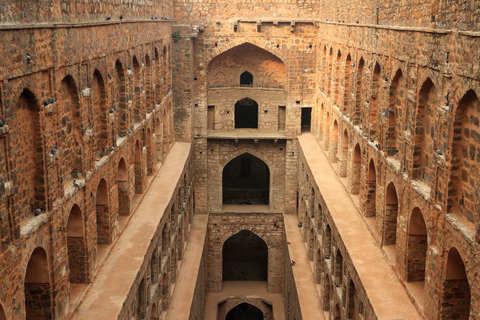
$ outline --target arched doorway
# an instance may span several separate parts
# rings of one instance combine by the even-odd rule
[[[248,153],[244,153],[229,162],[223,169],[223,204],[254,204],[269,205],[269,200],[270,171],[268,167],[263,161]]]
[[[264,315],[262,311],[258,308],[255,306],[248,303],[242,303],[231,309],[227,314],[225,318],[225,320],[242,320],[246,319],[253,320],[262,320],[264,319]]]
[[[268,261],[268,247],[264,240],[252,232],[247,230],[242,230],[225,241],[222,248],[223,268],[223,281],[267,281]]]
[[[26,320],[46,319],[53,319],[52,307],[51,288],[50,282],[49,269],[46,252],[43,248],[37,247],[33,252],[28,263],[25,276],[25,304]]]
[[[258,104],[253,100],[249,98],[245,98],[238,101],[235,105],[235,128],[258,128]]]

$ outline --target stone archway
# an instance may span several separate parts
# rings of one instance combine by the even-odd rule
[[[242,303],[231,309],[227,314],[225,318],[225,320],[241,320],[245,319],[254,320],[262,320],[264,319],[264,315],[262,311],[258,308],[248,303]]]
[[[229,238],[224,242],[222,250],[222,277],[223,281],[267,281],[268,275],[268,246],[264,240],[249,230],[243,230]]]
[[[270,171],[266,163],[260,159],[248,153],[244,153],[230,161],[224,168],[222,178],[223,192],[223,204],[254,204],[269,205]]]

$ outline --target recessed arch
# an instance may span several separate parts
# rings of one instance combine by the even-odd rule
[[[428,237],[426,225],[422,212],[417,206],[413,210],[409,220],[408,227],[407,259],[407,282],[418,281],[425,281],[426,258],[428,245]]]
[[[109,147],[108,138],[108,124],[107,119],[106,96],[106,92],[104,80],[99,70],[95,69],[93,77],[92,92],[92,104],[94,107],[94,124],[95,132],[97,136],[96,140],[95,153],[96,158],[99,159],[105,155],[104,149]]]
[[[442,320],[452,319],[465,320],[470,319],[471,307],[471,292],[470,285],[468,280],[464,262],[458,250],[453,246],[449,251],[446,266],[446,271],[442,282],[443,286],[443,292],[441,296],[440,311]]]
[[[146,138],[147,158],[147,175],[152,175],[154,172],[154,168],[156,156],[154,156],[153,149],[152,150],[153,143],[153,139],[152,132],[150,128],[147,128],[146,133]]]
[[[242,128],[258,128],[258,103],[250,98],[244,98],[240,100],[235,104],[235,129]]]
[[[261,320],[265,319],[264,316],[263,312],[257,307],[251,304],[245,302],[238,305],[233,308],[226,314],[225,319],[226,320],[237,320],[241,319],[256,320]]]
[[[240,76],[240,85],[243,86],[253,86],[253,76],[250,72],[246,71],[244,71]]]
[[[96,205],[97,227],[97,244],[111,244],[111,227],[109,202],[107,182],[103,177],[99,182],[97,189],[96,196]]]
[[[50,273],[46,250],[38,246],[32,253],[28,262],[25,275],[25,282],[24,286],[25,294],[25,304],[26,320],[49,319],[53,318],[52,305],[52,290],[50,280]]]
[[[336,253],[335,256],[335,262],[334,275],[335,285],[340,287],[342,286],[343,278],[343,257],[339,249]]]
[[[128,172],[126,163],[124,158],[121,157],[118,164],[117,171],[117,177],[118,197],[118,201],[119,215],[125,216],[130,214],[130,206],[131,200],[129,194]]]
[[[479,135],[480,131],[478,120],[480,116],[479,108],[480,106],[478,97],[474,90],[468,90],[458,103],[453,119],[451,135],[450,139],[451,143],[451,162],[450,177],[448,185],[448,192],[447,213],[453,213],[460,214],[467,218],[468,222],[479,223],[480,219],[478,214],[473,213],[471,208],[478,206],[477,201],[477,186],[471,182],[469,177],[478,176],[475,172],[478,172],[477,151],[480,147],[477,136]]]
[[[208,88],[225,87],[252,86],[270,88],[286,88],[287,84],[287,69],[285,63],[277,56],[267,49],[261,47],[251,43],[246,42],[241,44],[230,47],[230,44],[222,48],[227,50],[218,54],[208,62],[207,69],[207,80]],[[239,80],[240,73],[243,73],[245,82]],[[248,73],[255,76],[255,80],[249,76]]]
[[[69,281],[72,283],[84,283],[87,281],[86,266],[87,260],[85,239],[84,220],[82,211],[78,205],[74,204],[71,209],[67,224],[67,246],[69,266]]]
[[[268,245],[262,238],[249,230],[242,230],[227,239],[223,244],[222,249],[222,281],[267,281],[268,275]]]
[[[14,156],[16,170],[23,173],[17,177],[18,194],[27,196],[25,198],[26,205],[21,205],[21,219],[34,216],[37,208],[46,209],[46,204],[44,158],[43,130],[40,124],[40,118],[38,100],[31,91],[25,88],[20,95],[16,103],[14,112],[12,114],[12,119],[9,125],[15,138],[11,145],[15,151]]]
[[[355,104],[353,116],[353,124],[358,126],[361,122],[361,112],[363,104],[363,91],[362,87],[363,87],[364,64],[364,59],[360,57],[358,64],[355,82],[356,83],[355,94]]]
[[[377,181],[375,164],[373,159],[370,159],[367,175],[365,193],[366,200],[365,203],[365,209],[364,213],[365,217],[376,217],[376,193]]]
[[[429,172],[428,168],[430,164],[427,154],[428,153],[427,148],[434,144],[429,133],[431,124],[429,120],[429,114],[431,114],[436,107],[434,102],[435,98],[435,86],[428,77],[422,85],[419,95],[415,119],[414,140],[413,158],[412,179],[419,180],[425,180]]]
[[[388,184],[386,191],[385,202],[384,241],[383,239],[384,245],[389,245],[396,244],[397,217],[398,215],[398,199],[397,192],[395,186],[393,182]]]
[[[323,290],[323,310],[328,311],[330,310],[330,304],[331,288],[330,277],[328,273],[325,273]]]
[[[119,111],[116,112],[116,119],[119,125],[118,129],[118,133],[123,135],[127,133],[127,128],[128,114],[126,108],[126,89],[125,74],[123,66],[119,59],[115,63],[115,77],[114,75],[115,86],[112,86],[112,94],[114,101],[115,109]]]
[[[224,167],[222,172],[223,198],[223,204],[269,204],[270,190],[270,170],[267,164],[262,160],[249,153],[244,153],[229,161]]]
[[[350,54],[348,54],[346,60],[345,59],[344,84],[343,105],[343,111],[347,113],[347,115],[351,115],[350,104],[349,105],[350,98],[351,82],[350,84],[351,78],[352,67],[351,65],[352,63]]]
[[[135,193],[140,194],[143,192],[143,180],[142,159],[142,148],[140,144],[140,141],[137,139],[135,143],[134,152],[134,159],[135,181]]]
[[[389,96],[388,107],[386,111],[385,110],[387,121],[387,130],[386,134],[387,146],[387,156],[394,156],[398,153],[397,136],[397,131],[401,128],[397,128],[397,109],[401,110],[402,104],[403,93],[404,89],[403,76],[401,69],[398,69],[390,85],[389,92]]]
[[[354,150],[352,158],[352,162],[351,183],[351,187],[350,192],[355,195],[359,194],[360,189],[361,173],[361,153],[360,144],[358,143],[356,144],[355,145]]]
[[[142,119],[141,108],[142,110],[142,100],[141,102],[142,92],[143,88],[142,87],[141,79],[140,64],[136,56],[134,55],[132,60],[133,66],[133,93],[134,115],[133,119],[135,123],[139,123]]]

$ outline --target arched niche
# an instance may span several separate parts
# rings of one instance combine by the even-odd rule
[[[32,253],[28,262],[26,271],[24,288],[25,292],[25,311],[27,320],[48,319],[53,319],[52,304],[52,294],[50,280],[50,273],[46,251],[42,247],[37,247]]]
[[[15,169],[23,174],[18,175],[16,184],[18,188],[17,192],[22,202],[26,204],[21,206],[21,219],[34,216],[37,208],[46,208],[45,177],[43,154],[44,148],[42,140],[42,134],[38,102],[33,93],[25,88],[17,100],[15,110],[12,115],[12,120],[9,124],[14,138],[12,145],[15,151],[14,157]]]
[[[69,281],[73,283],[86,283],[86,264],[87,260],[85,239],[84,222],[82,211],[78,205],[74,204],[71,210],[67,224],[67,244],[69,267]]]
[[[244,153],[230,161],[223,169],[222,179],[223,191],[223,204],[258,204],[269,205],[270,170],[264,161],[248,153]]]
[[[97,244],[111,244],[111,228],[110,213],[108,193],[108,189],[106,180],[102,178],[99,183],[97,188],[96,197],[96,205],[97,227]]]
[[[243,86],[253,86],[253,76],[250,72],[246,71],[240,75],[240,85]]]
[[[268,275],[268,246],[264,240],[249,230],[242,230],[225,241],[222,248],[222,277],[223,281],[267,281]]]
[[[385,200],[385,204],[384,241],[384,245],[391,245],[396,243],[397,218],[398,214],[398,201],[397,192],[395,186],[392,181],[387,187]]]
[[[374,162],[372,158],[369,163],[369,167],[368,168],[366,185],[365,194],[366,199],[365,204],[365,209],[364,213],[365,217],[376,217],[376,189],[377,185],[376,178],[376,170]]]
[[[468,280],[464,262],[456,248],[452,247],[449,251],[447,260],[445,276],[442,282],[443,286],[443,293],[441,296],[441,319],[444,320],[451,319],[462,320],[466,320],[470,319],[471,299],[471,292],[470,285]]]
[[[425,280],[425,276],[426,260],[428,244],[428,238],[426,224],[421,211],[417,206],[413,210],[409,220],[408,229],[407,258],[407,281],[410,282],[416,281],[420,282]]]

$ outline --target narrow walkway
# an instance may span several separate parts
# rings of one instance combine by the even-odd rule
[[[178,275],[175,287],[166,318],[168,320],[187,320],[191,318],[191,307],[193,303],[197,280],[204,250],[207,232],[208,215],[204,214],[198,214],[193,217],[192,226]]]
[[[302,320],[325,320],[320,302],[320,298],[317,293],[316,286],[305,248],[302,235],[298,226],[298,220],[296,216],[292,214],[284,214],[284,221],[286,236],[286,240],[289,242],[288,247],[290,257],[295,263],[292,267],[296,289],[299,300],[302,317]]]
[[[298,139],[301,151],[303,154],[329,210],[334,223],[339,232],[358,275],[378,319],[403,319],[407,320],[422,319],[406,291],[396,276],[394,271],[386,259],[381,249],[376,244],[375,240],[338,177],[333,170],[326,156],[315,138],[312,134],[302,134]]]
[[[97,274],[93,283],[86,294],[84,299],[73,315],[71,319],[100,319],[104,320],[117,319],[141,267],[145,259],[145,254],[154,237],[161,219],[170,200],[174,195],[176,183],[180,179],[191,149],[191,143],[178,142],[173,145],[157,175],[153,181],[143,200],[137,208],[125,229],[116,242],[105,262]]]

